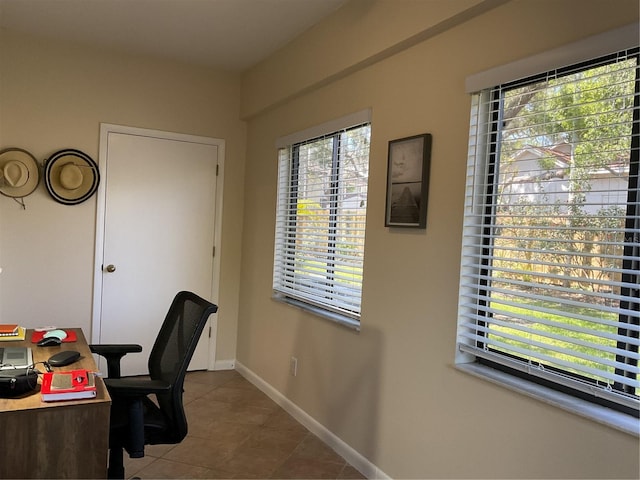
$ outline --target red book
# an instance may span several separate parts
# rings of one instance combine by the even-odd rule
[[[41,388],[41,394],[42,400],[46,402],[51,401],[84,399],[96,397],[96,390],[94,373],[83,369],[63,372],[47,372],[43,374]]]
[[[10,336],[17,335],[18,333],[18,325],[16,324],[0,324],[0,335],[5,336]]]

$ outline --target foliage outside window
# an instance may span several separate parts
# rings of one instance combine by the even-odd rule
[[[360,316],[369,158],[370,124],[353,127],[287,146],[279,150],[279,180],[273,286],[276,298],[319,312],[344,323],[358,326]]]
[[[638,193],[638,169],[640,153],[639,51],[635,49],[479,92],[473,96],[460,293],[458,345],[465,361],[472,360],[638,417],[640,401],[639,346],[640,197]]]

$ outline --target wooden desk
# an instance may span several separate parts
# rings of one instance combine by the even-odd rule
[[[111,399],[101,378],[96,378],[97,398],[88,400],[42,403],[38,387],[34,392],[18,398],[0,398],[0,478],[106,478],[108,450],[109,420]],[[75,329],[78,341],[53,347],[40,347],[30,342],[32,330],[28,330],[24,342],[2,342],[2,346],[27,346],[32,348],[34,362],[47,360],[51,355],[64,350],[75,350],[81,352],[81,359],[71,365],[55,368],[54,371],[81,369],[97,371],[96,365],[81,329]],[[43,365],[37,365],[39,371],[44,371]]]

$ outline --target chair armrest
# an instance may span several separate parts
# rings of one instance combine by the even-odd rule
[[[142,351],[142,346],[135,344],[92,344],[88,346],[93,354],[94,353],[104,357],[107,362],[107,378],[120,378],[121,376],[120,361],[123,356],[129,353],[137,353]]]
[[[135,344],[91,344],[89,346],[92,352],[102,355],[107,354],[121,353],[123,355],[129,353],[137,353],[142,351],[142,346]]]
[[[108,378],[104,380],[111,397],[144,397],[150,394],[160,394],[169,392],[171,387],[170,383],[160,380],[154,380],[143,378],[129,377],[123,378]]]

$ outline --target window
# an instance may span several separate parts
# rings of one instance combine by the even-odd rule
[[[640,156],[640,76],[638,48],[634,48],[526,79],[489,88],[473,95],[461,272],[458,337],[459,363],[475,362],[614,409],[638,417],[640,402],[639,338],[640,326],[640,200],[638,183]]]
[[[279,149],[279,174],[273,285],[275,298],[297,305],[356,328],[359,324],[363,268],[369,156],[370,124],[366,123],[347,127],[323,135],[289,144]]]

